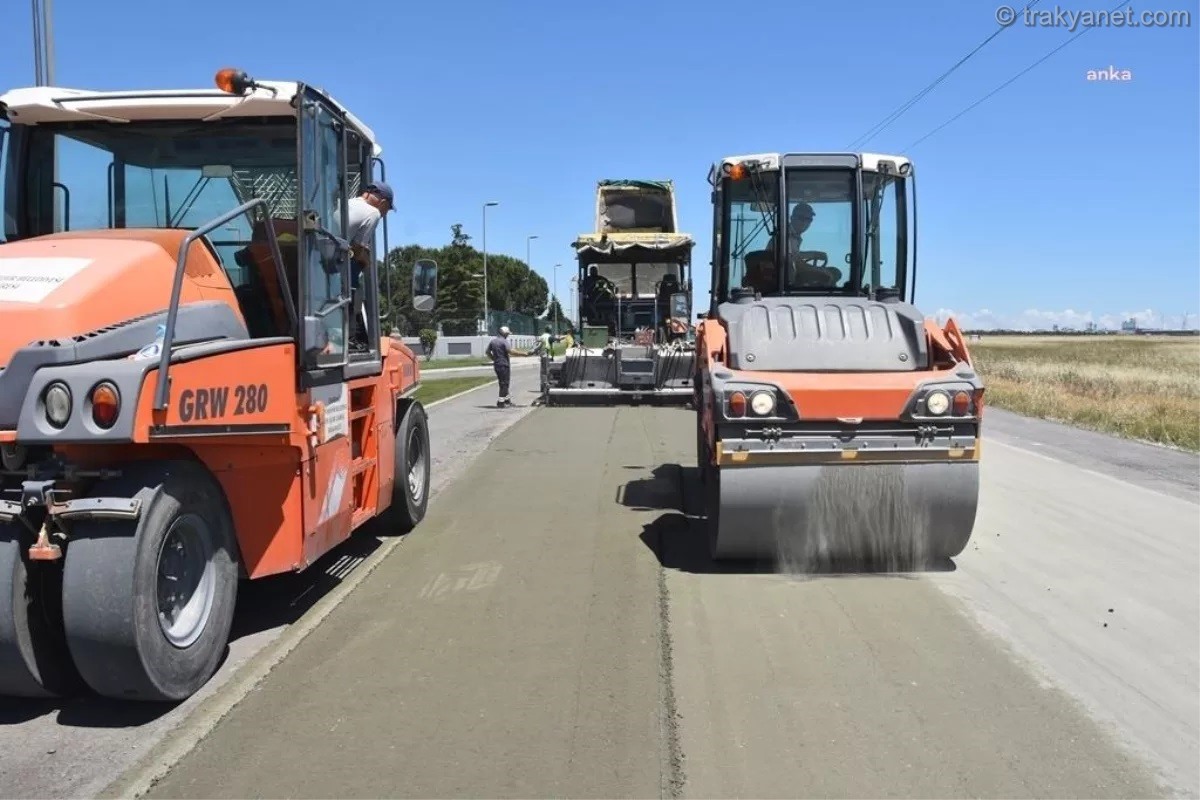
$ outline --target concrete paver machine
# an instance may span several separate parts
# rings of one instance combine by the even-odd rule
[[[871,154],[755,154],[724,159],[710,169],[714,218],[712,297],[697,334],[697,458],[705,488],[709,542],[714,559],[772,559],[789,571],[820,571],[838,568],[900,570],[934,567],[964,550],[974,526],[979,488],[980,427],[985,395],[961,331],[952,318],[942,327],[915,308],[916,207],[913,164],[901,157]]]
[[[663,180],[602,180],[597,183],[594,229],[573,241],[578,263],[576,319],[580,321],[578,341],[559,359],[542,356],[542,390],[545,404],[585,401],[658,400],[686,404],[693,398],[694,342],[690,325],[691,311],[690,264],[694,238],[678,231],[674,184]]]
[[[349,240],[350,203],[384,175],[372,131],[323,91],[303,83],[252,80],[240,70],[219,70],[213,89],[101,92],[45,87],[12,90],[0,97],[0,134],[3,138],[3,238],[0,261],[0,696],[54,696],[89,688],[104,697],[179,702],[211,678],[226,650],[240,581],[303,570],[368,522],[378,519],[381,533],[402,533],[423,519],[428,501],[430,458],[427,416],[413,394],[420,380],[416,355],[381,331],[377,241]],[[414,265],[413,303],[428,311],[436,294],[436,263]],[[351,265],[366,249],[361,276]]]

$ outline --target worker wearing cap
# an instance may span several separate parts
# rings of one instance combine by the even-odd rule
[[[512,402],[509,396],[509,390],[511,373],[510,354],[523,355],[529,355],[522,351],[513,351],[508,341],[510,330],[507,326],[500,326],[499,335],[492,338],[487,347],[485,353],[491,361],[499,384],[499,394],[496,407],[512,406]]]
[[[363,299],[358,289],[363,270],[369,267],[376,228],[383,215],[394,209],[394,194],[389,185],[383,182],[376,182],[367,185],[361,195],[350,200],[347,206],[348,217],[345,238],[350,243],[352,260],[351,277],[354,299],[352,312],[353,324],[352,343],[366,346],[366,328],[362,316]]]
[[[800,201],[792,209],[789,216],[786,256],[788,260],[789,267],[787,280],[789,285],[833,285],[842,275],[836,268],[811,266],[807,262],[815,258],[826,258],[825,253],[818,251],[807,251],[802,249],[803,237],[811,225],[815,215],[814,209],[809,203]],[[759,289],[765,292],[774,292],[777,281],[773,271],[753,283],[768,285]],[[770,270],[774,270],[773,259],[776,235],[772,233],[767,251],[770,255],[771,261],[763,266]]]

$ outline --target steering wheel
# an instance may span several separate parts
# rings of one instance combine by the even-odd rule
[[[603,276],[597,276],[597,279],[592,288],[591,296],[596,299],[604,298],[609,299],[616,297],[616,286],[611,280]]]
[[[793,266],[799,265],[815,269],[825,269],[828,263],[828,254],[823,251],[799,251],[792,255]]]
[[[791,256],[792,283],[799,286],[825,288],[835,286],[841,278],[842,274],[840,270],[828,266],[828,254],[822,251],[801,251]]]

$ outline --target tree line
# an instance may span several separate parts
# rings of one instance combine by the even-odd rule
[[[451,226],[451,242],[437,249],[412,244],[391,248],[379,270],[384,313],[391,311],[391,319],[403,336],[418,336],[423,329],[437,329],[440,324],[443,335],[473,335],[483,311],[483,253],[470,244],[471,238],[460,223]],[[487,259],[488,273],[488,307],[491,312],[509,312],[535,318],[540,317],[549,308],[548,323],[553,323],[556,305],[562,330],[574,327],[565,310],[560,306],[557,297],[551,298],[548,283],[525,262],[506,255],[489,253]],[[414,262],[423,259],[433,259],[438,265],[437,307],[429,314],[412,309],[411,279]]]

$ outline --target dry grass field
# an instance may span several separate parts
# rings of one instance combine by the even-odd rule
[[[1131,438],[1200,452],[1200,337],[1140,336],[983,336],[981,340],[967,343],[986,386],[986,404],[1041,418],[1051,419]]]

